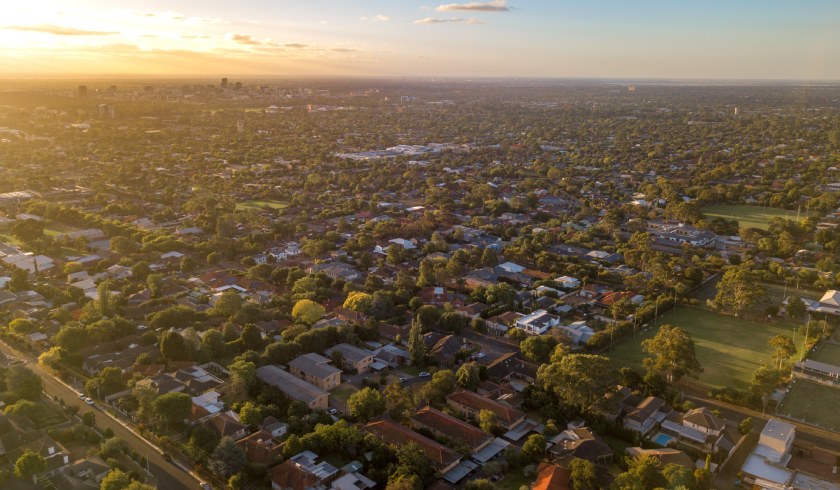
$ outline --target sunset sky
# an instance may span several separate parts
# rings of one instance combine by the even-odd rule
[[[840,0],[783,1],[779,0],[697,1],[503,0],[454,3],[405,0],[12,0],[5,2],[0,15],[0,76],[57,75],[253,75],[583,77],[656,78],[796,79],[840,80]]]

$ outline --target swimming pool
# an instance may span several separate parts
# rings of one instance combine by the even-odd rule
[[[656,443],[664,447],[666,447],[668,443],[669,442],[674,439],[672,438],[674,437],[661,433],[660,433],[652,440]]]

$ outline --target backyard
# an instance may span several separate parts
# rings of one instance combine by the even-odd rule
[[[740,227],[766,229],[771,218],[779,217],[791,220],[796,220],[797,216],[797,211],[783,209],[746,205],[714,205],[703,208],[703,213],[709,217],[720,217],[728,219],[737,219]],[[803,218],[808,215],[803,211],[800,215]]]
[[[790,391],[777,409],[777,413],[799,420],[804,420],[808,423],[832,430],[840,429],[840,420],[837,416],[837,408],[840,404],[840,389],[830,387],[799,379],[791,386]]]
[[[627,366],[635,369],[642,369],[642,359],[646,357],[641,348],[642,341],[655,336],[656,326],[667,323],[683,328],[691,334],[695,343],[696,356],[705,370],[700,375],[699,382],[707,386],[717,388],[729,386],[738,389],[746,388],[754,371],[761,365],[770,363],[772,350],[766,343],[772,337],[779,334],[792,335],[795,323],[784,321],[772,323],[760,323],[722,315],[703,309],[681,306],[676,311],[671,311],[662,316],[656,324],[650,322],[651,328],[635,336],[628,337],[615,345],[612,353],[607,353],[613,360],[617,367]]]

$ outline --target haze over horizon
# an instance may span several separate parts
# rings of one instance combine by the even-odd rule
[[[465,77],[671,79],[840,80],[840,3],[823,0],[810,1],[806,7],[782,1],[638,2],[603,1],[587,2],[535,0],[448,1],[318,0],[303,2],[249,0],[221,5],[189,0],[179,2],[126,0],[36,0],[6,7],[0,25],[0,76],[60,76],[87,75],[144,77],[237,75],[244,76]]]

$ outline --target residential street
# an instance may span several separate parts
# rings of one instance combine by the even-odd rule
[[[21,354],[13,350],[4,343],[0,343],[0,351],[12,358],[22,359],[26,361],[27,367],[41,376],[44,386],[44,392],[50,396],[62,398],[68,403],[76,403],[80,405],[79,415],[93,411],[96,415],[96,425],[99,430],[109,428],[133,450],[148,459],[150,471],[155,477],[158,488],[163,489],[184,490],[198,488],[198,481],[188,473],[171,462],[166,461],[157,449],[104,411],[87,405],[78,399],[77,393],[55,378],[39,366],[36,359],[30,356]]]

